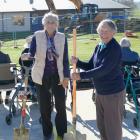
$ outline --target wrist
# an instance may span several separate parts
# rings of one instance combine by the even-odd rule
[[[70,78],[68,77],[66,77],[63,79],[69,81]]]

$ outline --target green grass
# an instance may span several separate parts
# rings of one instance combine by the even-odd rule
[[[77,56],[82,60],[88,60],[91,56],[96,45],[97,44],[101,41],[100,40],[97,34],[95,35],[84,35],[80,37],[77,37]],[[132,48],[131,49],[139,53],[140,53],[140,38],[131,38],[130,39],[132,46]],[[119,33],[114,37],[117,39],[118,43],[124,35],[125,34]],[[69,41],[69,53],[71,57],[72,54],[72,41]],[[136,34],[140,37],[140,33],[138,33]]]
[[[14,48],[15,44],[14,41],[5,41],[3,45],[3,46],[5,46],[0,49],[7,54],[9,54],[10,57],[12,62],[18,64],[18,60],[21,53],[24,48],[23,46],[25,43],[25,39],[21,39],[16,41],[16,46],[19,46],[16,48]]]
[[[100,40],[97,34],[93,35],[86,35],[78,36],[77,39],[77,56],[82,60],[87,61],[91,56],[96,45]],[[17,44],[18,48],[13,48],[14,45],[14,41],[8,41],[4,42],[4,48],[3,46],[2,51],[10,55],[10,57],[12,61],[13,62],[18,64],[18,60],[23,49],[24,49],[23,46],[25,42],[25,39],[19,39],[18,41],[17,39]],[[132,50],[136,51],[136,52],[140,53],[140,38],[131,38],[130,39],[132,46]],[[69,50],[69,58],[72,54],[72,38],[70,38],[69,40],[68,38]],[[121,38],[122,38],[124,34],[120,33],[117,33],[115,37],[119,42]],[[139,36],[140,37],[140,32],[136,34]]]
[[[135,9],[131,12],[133,13],[133,17],[135,17],[139,18],[140,16],[140,9],[138,8]]]

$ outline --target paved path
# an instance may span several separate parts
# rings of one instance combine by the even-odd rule
[[[77,94],[77,110],[78,114],[77,116],[78,120],[77,125],[77,130],[81,132],[80,133],[86,134],[87,138],[87,140],[99,140],[100,138],[99,132],[96,126],[96,117],[95,104],[93,103],[91,98],[92,94],[92,90],[89,90],[85,91],[78,91]],[[43,140],[42,135],[42,130],[38,120],[40,116],[39,114],[38,105],[29,103],[29,115],[27,118],[26,123],[27,121],[26,125],[30,130],[30,140]],[[132,121],[135,116],[134,106],[132,104],[128,103],[126,103],[127,115],[126,119],[124,119],[123,124],[123,140],[140,140],[140,129],[138,129],[134,128],[133,123]],[[5,117],[8,112],[8,107],[3,104],[4,105],[0,105],[0,140],[12,140],[13,138],[13,128],[19,127],[20,119],[19,113],[12,121],[12,125],[11,126],[7,126],[7,125],[5,122]],[[68,93],[67,102],[67,111],[68,121],[68,125],[70,125],[71,121],[71,112],[70,106],[71,98],[70,93]],[[54,122],[55,113],[55,109],[52,115],[52,119]]]

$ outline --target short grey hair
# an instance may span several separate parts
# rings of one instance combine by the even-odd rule
[[[128,38],[126,37],[125,37],[121,39],[120,44],[121,47],[131,47],[131,44]]]
[[[58,15],[55,14],[51,12],[47,13],[46,13],[43,18],[42,21],[42,25],[44,25],[44,27],[47,23],[48,22],[53,22],[57,24],[58,25],[59,24],[59,20]]]
[[[97,28],[97,33],[99,33],[100,28],[105,24],[107,24],[114,33],[118,32],[117,31],[117,27],[114,21],[113,21],[109,19],[104,19],[106,20],[102,20],[99,24]]]

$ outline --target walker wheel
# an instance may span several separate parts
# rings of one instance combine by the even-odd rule
[[[139,128],[139,123],[137,118],[134,118],[133,120],[133,124],[135,128]]]
[[[12,121],[12,117],[10,113],[9,115],[6,116],[5,120],[7,124],[7,125],[11,125]]]

